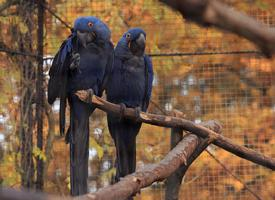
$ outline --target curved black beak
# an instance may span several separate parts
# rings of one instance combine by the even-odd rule
[[[137,39],[129,44],[130,45],[130,49],[134,55],[141,56],[144,54],[145,47],[146,45],[146,41],[145,36],[142,32]]]
[[[140,48],[144,50],[145,48],[145,44],[146,40],[144,35],[145,34],[141,33],[136,41],[136,42]]]
[[[77,37],[81,43],[84,48],[86,48],[89,43],[93,42],[96,38],[96,33],[94,32],[85,32],[77,31]]]

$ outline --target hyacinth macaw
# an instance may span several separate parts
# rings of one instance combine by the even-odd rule
[[[108,83],[106,91],[107,96],[107,100],[113,103],[120,104],[122,112],[125,107],[135,108],[138,113],[139,110],[146,111],[148,107],[152,91],[153,73],[153,67],[150,58],[145,54],[146,38],[146,34],[141,28],[131,28],[122,37],[115,48],[115,56],[113,70]],[[136,168],[136,137],[141,127],[141,123],[134,121],[117,117],[109,113],[107,116],[109,131],[114,141],[116,148],[116,181],[128,174],[133,173]]]
[[[68,100],[70,107],[70,125],[66,135],[66,141],[70,143],[70,175],[71,195],[75,196],[87,193],[88,164],[89,136],[89,117],[96,108],[92,105],[82,101],[74,94],[78,90],[89,90],[90,97],[94,94],[100,97],[105,88],[110,73],[112,69],[114,58],[114,49],[111,40],[111,33],[107,25],[95,17],[89,16],[87,17],[80,17],[76,19],[72,30],[72,34],[63,42],[59,50],[55,56],[49,73],[50,77],[48,87],[48,101],[51,105],[58,96],[60,99],[60,132],[62,136],[65,131],[65,115],[66,101]],[[87,102],[90,100],[87,97]]]

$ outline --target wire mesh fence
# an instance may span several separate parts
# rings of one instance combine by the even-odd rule
[[[201,28],[194,24],[185,21],[181,16],[154,0],[116,1],[61,0],[47,2],[44,45],[45,71],[49,68],[52,58],[65,38],[70,34],[70,30],[63,22],[71,26],[77,17],[91,15],[96,16],[105,21],[112,31],[112,39],[115,45],[126,30],[131,27],[142,27],[147,33],[146,52],[151,54],[155,73],[152,101],[148,112],[161,113],[160,108],[165,111],[179,110],[183,112],[185,118],[198,122],[213,119],[219,120],[223,126],[223,134],[236,142],[272,157],[275,156],[275,69],[272,61],[264,59],[250,43],[234,35],[210,28]],[[256,198],[249,193],[241,183],[227,173],[208,153],[204,152],[192,166],[184,178],[179,199],[251,199]],[[89,181],[89,191],[95,191],[109,184],[114,174],[114,161],[115,149],[107,128],[105,114],[100,111],[96,111],[90,120]],[[15,153],[18,146],[18,136],[16,128],[18,120],[17,109],[13,107],[19,103],[17,92],[7,92],[12,103],[2,100],[2,105],[0,119],[1,126],[0,141],[0,173],[1,185],[20,187],[20,178]],[[58,102],[52,108],[54,115],[55,126],[54,131],[55,137],[50,140],[45,129],[45,147],[48,141],[52,142],[47,156],[48,164],[46,170],[45,191],[51,193],[68,194],[69,188],[69,149],[62,138],[58,138]],[[214,146],[210,146],[208,150],[218,158],[231,172],[237,176],[263,199],[275,199],[274,187],[275,177],[270,171],[232,155]],[[137,140],[137,168],[141,167],[148,163],[158,162],[169,151],[170,129],[143,125]],[[237,1],[231,0],[226,2],[274,28],[275,19],[274,2],[266,0],[262,1]],[[9,60],[0,62],[1,72],[5,79],[1,83],[1,87],[9,87],[4,90],[20,90],[15,75],[19,76],[17,70],[7,72],[8,65],[12,65],[15,57],[9,58],[3,54]],[[137,195],[136,199],[164,199],[165,181],[153,185],[142,191],[141,195]],[[2,17],[1,27],[8,27],[7,23],[15,24],[19,23],[12,17]],[[5,41],[4,32],[0,38]],[[6,34],[13,31],[7,28]],[[12,49],[17,49],[9,42]]]

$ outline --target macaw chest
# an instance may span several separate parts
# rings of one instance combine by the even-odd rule
[[[77,68],[72,71],[70,80],[70,88],[73,90],[85,89],[92,88],[96,92],[98,91],[101,84],[102,83],[107,63],[107,54],[103,54],[105,52],[92,49],[81,49],[79,52],[80,56],[80,60],[79,65]]]
[[[134,57],[130,59],[123,62],[122,67],[124,74],[123,78],[124,76],[125,81],[128,81],[133,82],[133,80],[136,81],[140,81],[144,82],[145,80],[145,68],[144,59],[141,57]]]
[[[122,89],[123,89],[122,93],[130,98],[133,98],[137,100],[142,100],[144,95],[145,87],[145,83],[146,79],[145,74],[145,68],[144,59],[142,58],[134,58],[128,60],[124,62],[122,67],[123,69],[121,81]]]
[[[87,75],[92,76],[99,76],[104,75],[105,68],[107,63],[107,56],[104,52],[91,49],[84,49],[78,53],[80,54],[80,59],[79,68],[77,72],[78,75],[87,76]]]

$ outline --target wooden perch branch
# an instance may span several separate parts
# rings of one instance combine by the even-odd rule
[[[200,154],[211,142],[211,138],[201,139],[194,135],[188,134],[183,137],[183,138],[165,157],[164,159],[157,164],[147,165],[142,169],[132,174],[125,177],[119,182],[115,184],[102,189],[97,192],[90,194],[84,196],[84,199],[95,200],[93,199],[102,200],[110,200],[108,199],[120,200],[125,199],[131,195],[135,194],[141,189],[150,185],[154,182],[163,180],[168,177],[180,168],[184,168],[185,172],[191,164]],[[221,127],[218,123],[211,121],[204,123],[204,125],[220,133],[221,131]]]
[[[201,139],[200,137],[200,141],[199,144],[188,160],[187,165],[182,165],[173,173],[167,178],[166,183],[165,196],[165,200],[175,200],[179,199],[179,193],[182,181],[183,178],[185,174],[190,166],[196,159],[205,149],[209,144],[209,138]],[[171,131],[171,149],[172,149],[182,140],[183,136],[183,131],[180,129],[172,128]],[[209,121],[199,124],[210,129],[220,134],[221,134],[222,130],[221,126],[218,122],[214,121]],[[173,116],[178,117],[182,117],[183,113],[178,111],[174,111],[173,113],[172,111]],[[187,134],[189,133],[184,133]]]
[[[85,200],[121,200],[126,199],[130,196],[137,193],[142,188],[146,187],[150,185],[154,182],[163,180],[170,175],[181,166],[190,163],[190,159],[193,160],[194,153],[198,155],[201,151],[197,151],[197,149],[204,149],[212,140],[208,138],[204,140],[203,144],[200,140],[197,136],[192,134],[188,134],[179,142],[177,146],[170,151],[165,157],[164,159],[157,164],[146,165],[144,168],[132,174],[125,177],[119,182],[113,185],[100,189],[99,191],[82,196],[73,198],[69,197],[61,197],[68,200],[72,199]],[[7,200],[25,200],[29,199],[50,200],[61,199],[55,196],[46,195],[42,193],[35,193],[23,191],[18,191],[11,189],[6,189],[0,188],[0,199]],[[204,147],[200,148],[201,145],[204,144]]]
[[[159,0],[166,4],[174,9],[178,11],[187,19],[195,22],[203,26],[213,26],[223,30],[226,30],[236,34],[249,40],[257,45],[267,57],[271,57],[275,52],[275,31],[267,26],[244,14],[229,7],[222,3],[215,0]]]
[[[80,200],[111,200],[109,199],[116,200],[123,200],[132,195],[136,194],[141,189],[150,185],[155,182],[163,180],[170,175],[182,165],[187,165],[189,159],[192,154],[196,149],[199,144],[199,139],[196,135],[189,134],[183,138],[183,140],[178,143],[178,145],[167,154],[164,159],[157,164],[148,165],[139,171],[125,177],[115,184],[101,189],[97,192],[85,195]]]
[[[174,200],[178,199],[180,189],[182,181],[182,179],[192,163],[196,160],[196,159],[207,147],[210,143],[209,138],[204,138],[206,139],[202,139],[198,140],[200,141],[197,147],[188,160],[187,165],[182,165],[173,173],[168,177],[166,183],[165,196],[165,200]]]
[[[124,117],[126,118],[135,120],[149,124],[154,125],[165,127],[176,128],[181,128],[203,138],[207,138],[208,137],[212,139],[214,144],[240,157],[273,170],[275,170],[275,159],[266,156],[253,150],[234,143],[233,141],[223,136],[218,134],[215,132],[193,122],[180,118],[168,116],[159,115],[148,113],[140,112],[139,116],[136,116],[136,111],[131,108],[127,108],[124,113]],[[118,115],[120,114],[120,106],[116,104],[111,103],[97,96],[93,95],[91,99],[91,103],[98,108],[106,112],[111,113]],[[82,90],[75,93],[79,98],[83,100],[88,96],[86,91]]]

